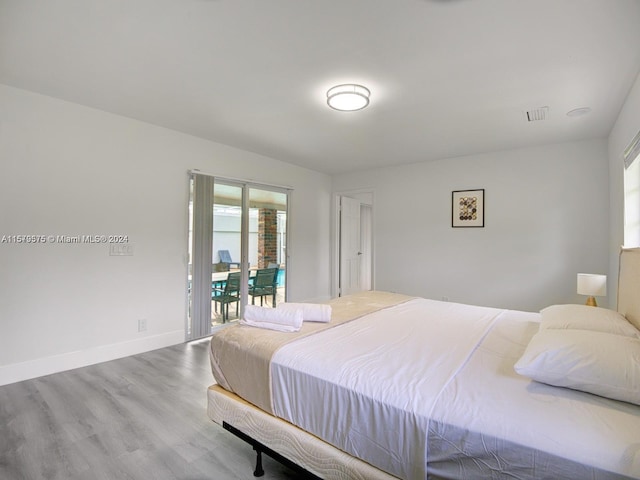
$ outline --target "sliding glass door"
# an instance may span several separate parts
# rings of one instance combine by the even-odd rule
[[[205,175],[195,174],[191,177],[189,253],[189,291],[187,323],[187,339],[193,339],[210,335],[215,328],[237,321],[242,315],[244,305],[253,304],[272,308],[286,299],[287,231],[288,189],[209,177],[207,182],[200,179]],[[211,182],[210,188],[198,188],[207,185]]]

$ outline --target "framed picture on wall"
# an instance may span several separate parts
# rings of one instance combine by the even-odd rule
[[[484,189],[476,189],[472,190],[461,190],[452,192],[452,227],[484,227]]]

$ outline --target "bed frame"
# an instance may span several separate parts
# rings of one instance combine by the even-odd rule
[[[305,478],[309,479],[316,478],[350,480],[392,480],[396,478],[338,449],[295,426],[263,411],[234,394],[227,391],[218,385],[212,385],[208,390],[208,415],[211,419],[251,445],[257,454],[254,476],[262,476],[261,454],[264,453],[292,468]]]
[[[258,408],[234,394],[229,392],[218,385],[212,385],[207,391],[208,401],[207,413],[212,420],[251,445],[257,454],[254,476],[261,476],[265,473],[262,468],[262,452],[296,471],[304,479],[365,480],[397,480],[397,477],[388,474],[342,451],[301,429]],[[617,310],[640,330],[640,248],[621,248],[619,260]]]
[[[288,422],[267,413],[218,385],[211,385],[207,392],[207,413],[212,420],[251,445],[256,451],[256,468],[253,474],[258,477],[262,475],[262,452],[292,468],[309,479],[314,478],[349,480],[392,480],[396,478],[334,447]]]

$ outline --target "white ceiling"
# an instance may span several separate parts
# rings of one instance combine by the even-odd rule
[[[607,136],[640,67],[640,0],[0,0],[0,82],[184,132],[331,174],[548,143]],[[326,107],[326,90],[345,81],[360,83],[372,90],[370,106],[359,112],[339,112]],[[527,123],[524,111],[548,105],[547,120]],[[584,105],[593,108],[588,116],[569,118],[565,112]]]

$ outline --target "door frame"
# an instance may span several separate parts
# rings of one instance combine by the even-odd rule
[[[334,192],[332,200],[332,212],[333,220],[331,226],[332,233],[331,258],[331,285],[330,289],[332,298],[338,297],[340,293],[340,197],[344,196],[360,200],[361,203],[368,206],[371,210],[371,254],[369,259],[371,267],[371,289],[375,290],[375,237],[373,234],[375,227],[374,201],[375,193],[373,188],[363,188],[363,189],[340,191]]]

